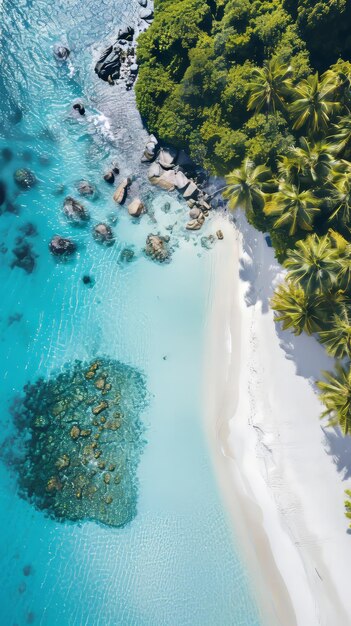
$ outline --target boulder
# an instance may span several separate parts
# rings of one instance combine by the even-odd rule
[[[200,216],[201,212],[201,211],[198,207],[194,207],[190,209],[189,214],[189,215],[192,220],[196,219]]]
[[[139,5],[144,8],[147,6],[147,0],[138,0]]]
[[[170,256],[170,252],[167,243],[166,238],[158,235],[153,234],[149,234],[146,241],[145,251],[146,255],[157,261],[162,262],[168,260]]]
[[[175,165],[178,153],[178,152],[175,148],[171,147],[169,148],[161,148],[159,155],[159,162],[163,169],[172,169]]]
[[[53,53],[56,59],[61,62],[67,60],[70,54],[70,50],[65,46],[60,44],[56,44],[53,49]]]
[[[76,224],[81,224],[89,220],[90,217],[88,212],[83,205],[72,197],[71,196],[67,196],[64,201],[63,207],[63,211],[67,218],[71,221]]]
[[[134,29],[130,26],[129,26],[124,29],[120,29],[118,33],[118,40],[133,41],[134,33]]]
[[[201,228],[202,224],[198,219],[196,219],[189,221],[186,225],[186,229],[189,230],[198,230]]]
[[[224,238],[224,236],[222,230],[217,230],[216,233],[216,235],[219,240],[223,240]]]
[[[112,161],[111,165],[111,169],[114,174],[118,175],[120,172],[119,163],[116,161]]]
[[[76,101],[78,102],[73,103],[72,108],[73,106],[74,111],[78,111],[76,112],[81,116],[85,115],[85,109],[84,104],[80,101]]]
[[[49,245],[49,248],[52,254],[56,256],[64,256],[73,254],[76,250],[76,244],[71,240],[67,238],[64,238],[58,235],[57,235],[52,238]]]
[[[36,183],[36,178],[33,172],[25,168],[19,168],[14,173],[14,180],[18,187],[25,189],[29,189],[33,187]]]
[[[77,189],[80,194],[80,195],[87,196],[93,196],[96,192],[95,188],[89,181],[85,180],[80,180],[77,184]]]
[[[177,171],[175,178],[175,186],[180,190],[185,190],[185,188],[189,185],[190,181],[186,175],[181,171]]]
[[[153,179],[156,179],[160,177],[162,172],[161,166],[157,163],[153,163],[150,167],[148,171],[148,177],[150,181],[154,184],[157,182]]]
[[[108,171],[105,175],[104,173],[104,177],[103,177],[106,182],[110,184],[113,184],[115,180],[115,177],[113,171],[111,170],[112,171]]]
[[[192,180],[183,193],[183,195],[184,199],[189,200],[187,199],[193,198],[197,196],[199,192],[199,190],[196,184],[195,184]]]
[[[94,227],[93,232],[93,236],[96,241],[103,244],[108,245],[112,245],[114,242],[114,238],[112,230],[109,225],[103,223],[99,223]]]
[[[117,188],[113,196],[113,198],[117,203],[122,204],[123,204],[126,198],[128,189],[130,187],[131,183],[132,182],[130,177],[126,177],[120,184]]]
[[[104,81],[108,82],[109,78],[114,79],[118,79],[120,75],[121,63],[121,54],[122,52],[117,43],[108,47],[103,53],[98,60],[95,66],[94,70],[97,75]]]
[[[143,213],[144,209],[144,205],[140,199],[136,198],[129,204],[128,208],[128,212],[131,216],[136,217],[138,217]]]
[[[152,9],[150,8],[144,7],[146,8],[141,9],[139,13],[139,15],[140,19],[144,19],[145,21],[149,21],[153,19],[154,15],[154,13]]]

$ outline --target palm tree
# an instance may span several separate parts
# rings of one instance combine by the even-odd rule
[[[348,171],[340,171],[340,166],[331,171],[329,179],[330,183],[330,195],[329,195],[332,208],[332,212],[328,219],[330,221],[337,221],[346,229],[350,230],[351,224],[351,170],[349,167]]]
[[[274,294],[271,301],[271,308],[276,311],[275,320],[282,323],[283,330],[292,329],[295,335],[299,335],[304,331],[308,334],[321,330],[320,296],[313,294],[308,297],[302,288],[291,283],[287,282],[279,285]]]
[[[315,216],[320,212],[319,201],[310,190],[302,191],[296,186],[286,181],[280,181],[278,192],[270,196],[270,200],[265,204],[264,212],[268,215],[273,215],[280,214],[280,216],[274,223],[274,228],[289,228],[289,235],[294,236],[299,228],[307,231],[311,231]]]
[[[328,294],[331,290],[335,290],[340,269],[338,262],[339,255],[337,250],[331,247],[330,239],[326,236],[319,238],[315,233],[305,239],[297,242],[295,249],[289,251],[284,265],[288,270],[288,279],[295,284],[299,285],[309,294],[319,293],[322,294]]]
[[[351,427],[351,371],[349,367],[345,367],[337,362],[335,375],[329,372],[324,372],[325,381],[318,381],[317,385],[320,391],[320,396],[322,401],[325,405],[326,409],[322,416],[330,415],[330,425],[339,425],[345,435],[349,434]]]
[[[337,122],[334,126],[335,131],[330,138],[335,142],[336,148],[338,152],[343,152],[350,146],[351,142],[351,117],[349,114],[339,118]]]
[[[346,511],[345,512],[345,516],[349,519],[351,519],[351,501],[347,499],[344,503]],[[351,490],[345,490],[345,494],[350,498],[351,498]],[[351,528],[351,524],[349,524],[349,528]]]
[[[330,328],[319,332],[320,341],[324,344],[328,354],[335,358],[342,359],[347,356],[351,357],[351,321],[346,310],[343,316],[334,315],[331,322]]]
[[[269,60],[264,61],[263,68],[255,68],[252,73],[249,85],[250,96],[248,103],[248,110],[254,110],[258,114],[263,108],[267,113],[285,109],[285,104],[284,97],[289,91],[290,81],[293,72],[292,67],[287,65],[277,57],[273,57]]]
[[[318,72],[310,76],[306,79],[301,80],[294,90],[294,99],[290,106],[290,111],[294,122],[293,129],[298,130],[303,127],[307,127],[308,131],[314,134],[326,130],[329,124],[331,115],[338,109],[339,103],[334,101],[333,93],[328,82],[319,82]]]
[[[300,137],[300,147],[292,147],[290,151],[302,175],[308,178],[314,183],[325,179],[328,175],[334,159],[332,152],[335,151],[335,147],[330,143],[323,141],[313,143],[304,137]]]
[[[223,194],[229,200],[228,204],[231,209],[235,209],[239,206],[247,211],[252,211],[255,206],[264,207],[264,187],[269,181],[271,177],[271,172],[266,166],[262,165],[256,166],[250,159],[245,159],[240,168],[234,170],[226,176],[226,181],[227,185]]]

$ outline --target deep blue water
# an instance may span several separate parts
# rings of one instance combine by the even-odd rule
[[[89,522],[78,524],[54,522],[18,496],[16,479],[7,459],[0,463],[0,625],[11,626],[32,623],[44,626],[190,625],[257,626],[260,622],[245,569],[241,563],[216,484],[203,432],[201,409],[201,377],[210,262],[210,253],[201,248],[198,236],[184,237],[185,207],[177,198],[149,188],[139,160],[146,136],[135,108],[133,93],[102,83],[93,72],[94,59],[121,26],[137,22],[138,1],[69,0],[50,3],[40,0],[6,0],[0,4],[0,149],[10,149],[12,159],[2,158],[0,179],[6,182],[8,207],[4,203],[0,221],[1,249],[0,379],[2,399],[1,438],[13,435],[11,405],[26,383],[58,372],[75,359],[90,360],[100,353],[144,371],[150,402],[142,416],[147,441],[139,465],[139,495],[137,517],[124,529],[112,529]],[[121,175],[136,175],[132,191],[147,200],[149,214],[135,222],[112,201],[112,189],[102,180],[102,173],[114,157],[120,161]],[[62,213],[62,199],[69,194],[76,196],[75,183],[83,177],[96,185],[99,195],[94,201],[84,200],[92,216],[91,225],[81,230],[71,226]],[[170,264],[161,266],[145,258],[142,251],[148,232],[171,232],[176,247]],[[38,234],[26,237],[36,256],[32,274],[12,265],[15,241],[29,222],[35,226]],[[72,237],[80,247],[74,260],[58,264],[48,252],[48,242],[55,233]],[[108,248],[101,247],[91,237],[91,226],[99,220],[112,222],[117,244]],[[19,192],[12,180],[16,167],[27,167],[35,173],[39,183],[29,191]],[[72,52],[70,63],[60,66],[53,59],[52,46],[58,41],[68,44]],[[72,119],[71,102],[79,96],[85,100],[87,112],[84,119]],[[126,245],[135,251],[135,259],[129,264],[121,262],[120,253]],[[87,287],[81,280],[86,273],[94,278],[94,287]],[[171,201],[171,212],[162,212],[164,202]]]

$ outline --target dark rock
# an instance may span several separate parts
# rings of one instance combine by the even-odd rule
[[[82,204],[70,196],[66,196],[64,203],[63,208],[64,213],[68,219],[76,224],[82,224],[90,219],[88,212]]]
[[[11,267],[19,267],[29,274],[34,270],[36,257],[37,256],[33,251],[32,246],[26,242],[22,242],[22,239],[21,242],[18,246],[13,249],[13,253],[16,259],[11,263]]]
[[[65,256],[72,255],[76,250],[76,244],[71,240],[67,238],[59,237],[61,236],[57,235],[52,238],[49,245],[49,248],[52,254],[56,256]]]
[[[117,43],[108,47],[103,53],[96,64],[94,69],[96,74],[103,80],[107,82],[109,78],[114,79],[118,79],[120,75],[121,63],[121,50]]]
[[[53,51],[55,58],[59,61],[66,61],[70,55],[70,51],[67,47],[60,44],[56,44],[53,49]]]
[[[134,30],[132,27],[128,26],[128,27],[124,29],[120,29],[118,33],[118,40],[133,41],[134,34]]]
[[[114,238],[112,230],[108,225],[103,223],[99,223],[94,227],[93,232],[94,239],[98,242],[107,245],[112,245],[114,242]]]
[[[23,189],[29,189],[36,184],[36,178],[33,172],[25,168],[20,168],[15,171],[14,175],[14,179],[16,184]]]
[[[82,282],[86,285],[91,285],[91,287],[94,283],[93,279],[88,275],[84,275],[82,279]]]
[[[77,111],[81,116],[85,115],[85,109],[84,105],[80,102],[78,102],[73,104],[73,109]]]
[[[0,206],[5,202],[6,196],[6,186],[4,182],[2,181],[0,181]]]
[[[9,162],[12,160],[13,156],[13,154],[10,148],[6,147],[1,150],[1,155],[4,161]]]
[[[107,183],[112,184],[114,183],[115,179],[115,177],[113,171],[110,171],[105,174],[104,175],[104,179]]]
[[[38,232],[36,226],[32,223],[29,222],[21,226],[19,230],[23,233],[23,235],[27,237],[32,236],[37,236]]]

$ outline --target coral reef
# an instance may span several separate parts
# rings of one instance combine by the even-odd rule
[[[113,360],[100,358],[88,364],[77,362],[56,377],[48,380],[40,379],[24,388],[24,398],[16,406],[17,417],[16,424],[22,452],[16,463],[20,495],[55,519],[76,521],[93,520],[110,526],[122,527],[135,517],[138,491],[136,471],[144,443],[142,436],[143,430],[139,415],[146,403],[146,391],[142,374],[137,370]]]

